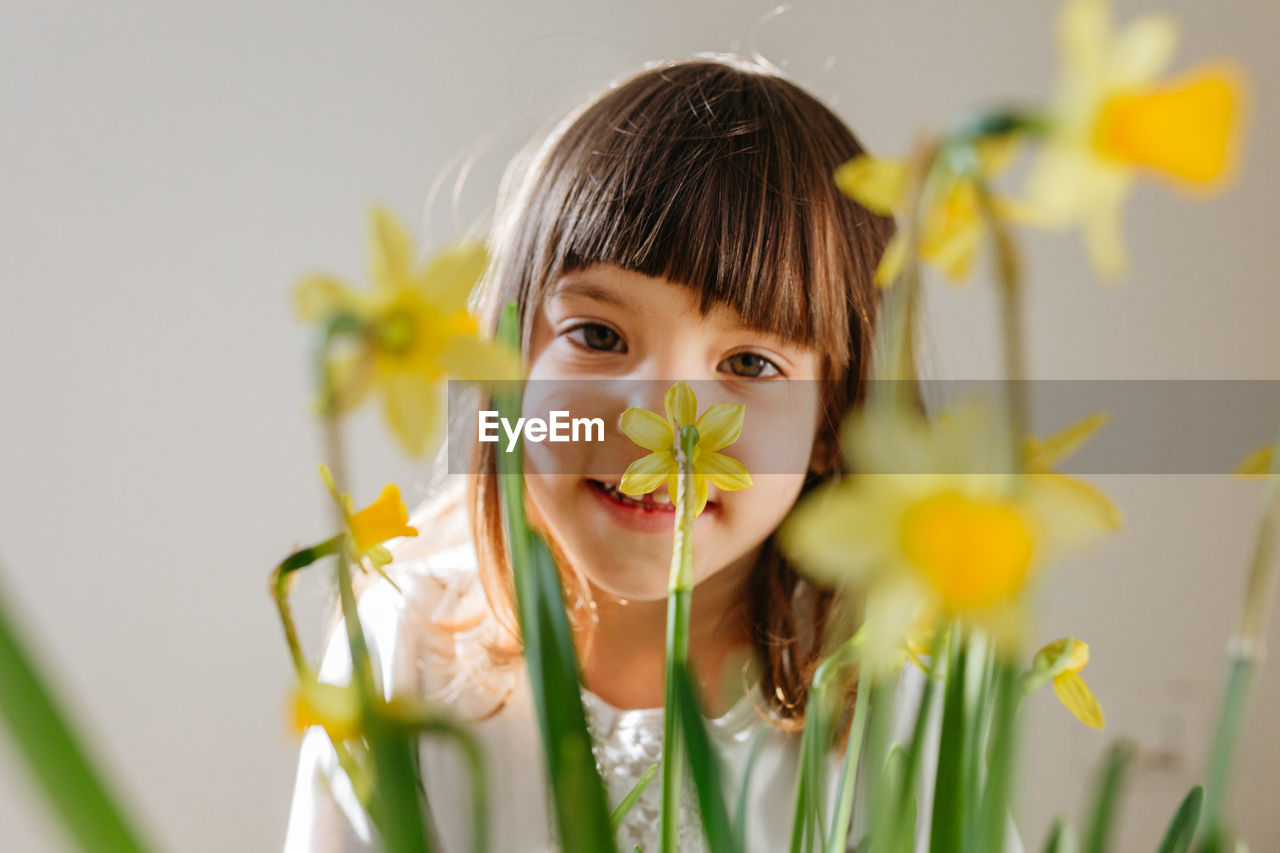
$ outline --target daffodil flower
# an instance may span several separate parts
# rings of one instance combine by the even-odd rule
[[[1087,545],[1120,524],[1117,509],[1095,489],[1063,475],[1048,473],[992,473],[1001,458],[1003,421],[988,407],[971,401],[932,423],[915,413],[888,406],[866,408],[844,427],[842,449],[855,475],[820,487],[793,510],[780,529],[782,549],[812,578],[829,585],[851,585],[867,589],[868,613],[882,623],[881,662],[889,660],[918,619],[922,600],[938,605],[946,619],[962,619],[989,631],[1003,650],[1010,651],[1022,633],[1024,593],[1043,565]],[[1056,436],[1039,446],[1048,458],[1072,444]]]
[[[331,355],[328,382],[317,404],[321,410],[343,411],[359,405],[374,387],[382,393],[385,417],[404,449],[415,456],[426,452],[436,434],[441,413],[440,382],[446,376],[472,381],[519,379],[519,359],[507,349],[481,339],[478,326],[467,307],[470,292],[486,267],[487,253],[482,245],[461,245],[439,253],[422,266],[414,264],[410,240],[403,227],[388,210],[376,206],[372,214],[369,265],[374,288],[367,292],[354,291],[332,277],[317,274],[301,280],[294,293],[296,311],[304,321],[325,325],[343,317],[358,329],[356,346]]]
[[[344,520],[343,538],[348,557],[352,563],[363,567],[367,561],[377,571],[385,577],[384,567],[392,561],[391,554],[383,543],[396,537],[413,537],[418,535],[417,529],[408,525],[407,509],[396,484],[387,484],[378,498],[368,506],[356,513],[350,494],[339,493],[331,471],[321,462],[319,470],[328,490],[341,509]]]
[[[717,451],[735,442],[741,434],[746,408],[741,404],[718,403],[711,406],[698,417],[695,393],[685,381],[679,381],[670,387],[664,397],[665,418],[649,410],[633,407],[623,411],[619,421],[620,429],[635,443],[651,453],[629,464],[618,487],[624,494],[641,497],[666,483],[673,503],[677,501],[677,469],[675,442],[681,426],[694,425],[699,437],[694,447],[691,460],[695,486],[695,517],[702,512],[708,500],[708,480],[724,491],[742,490],[752,485],[751,477],[741,462]]]
[[[976,252],[987,232],[974,173],[959,170],[945,158],[931,173],[925,186],[921,205],[919,233],[919,253],[922,258],[939,268],[952,283],[962,282],[969,275]],[[908,164],[903,160],[859,155],[836,170],[835,180],[841,191],[873,212],[883,215],[908,214]],[[1003,171],[1015,155],[1017,139],[1013,134],[983,139],[974,146],[976,171],[985,180]],[[904,227],[890,239],[876,270],[875,281],[880,287],[887,287],[897,278],[907,260],[908,232]],[[1023,221],[1031,215],[1026,207],[1010,199],[998,198],[994,202],[996,215],[1014,221]]]
[[[1042,152],[1028,179],[1027,199],[1044,219],[1064,226],[1081,225],[1094,268],[1105,278],[1118,278],[1128,268],[1121,233],[1121,209],[1137,170],[1168,179],[1188,189],[1208,190],[1222,185],[1235,169],[1237,141],[1243,108],[1244,76],[1224,61],[1203,65],[1169,81],[1157,79],[1173,55],[1178,36],[1177,25],[1165,14],[1144,15],[1113,34],[1108,0],[1067,0],[1058,18],[1058,40],[1063,66],[1060,82],[1052,104]]]
[[[350,685],[336,685],[318,681],[314,676],[308,675],[302,677],[294,692],[292,704],[292,722],[295,732],[302,733],[315,724],[323,727],[333,741],[340,744],[357,736],[361,728],[361,704],[358,691]]]
[[[1089,649],[1087,644],[1072,637],[1054,640],[1038,651],[1033,660],[1032,669],[1028,676],[1027,689],[1033,689],[1047,679],[1051,679],[1055,693],[1062,704],[1080,721],[1096,729],[1102,729],[1106,723],[1102,709],[1080,673],[1089,661]]]

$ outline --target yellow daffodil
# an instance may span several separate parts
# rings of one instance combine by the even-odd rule
[[[618,487],[624,494],[641,497],[666,483],[672,502],[678,501],[675,444],[680,429],[687,424],[695,426],[699,437],[692,454],[695,488],[695,516],[702,512],[708,500],[708,480],[724,491],[742,490],[752,485],[750,475],[742,463],[717,451],[735,442],[741,434],[746,408],[741,404],[718,403],[708,408],[701,416],[697,416],[697,403],[695,393],[685,381],[679,381],[670,387],[664,397],[665,418],[646,409],[631,407],[621,414],[619,424],[621,429],[635,444],[652,452],[629,464]]]
[[[361,719],[361,706],[358,692],[350,685],[334,685],[318,681],[314,676],[304,676],[295,690],[292,703],[292,724],[295,732],[302,733],[312,726],[321,725],[335,743],[341,743],[351,739],[360,733]]]
[[[1045,679],[1052,679],[1054,691],[1062,704],[1080,721],[1096,729],[1102,729],[1106,723],[1102,709],[1080,673],[1089,660],[1089,649],[1087,644],[1072,637],[1057,640],[1046,645],[1034,657],[1031,675],[1033,685],[1037,685]]]
[[[1239,476],[1263,476],[1271,473],[1274,449],[1272,445],[1264,445],[1255,450],[1239,463],[1233,473]]]
[[[378,498],[368,506],[356,513],[350,494],[339,493],[331,471],[323,463],[318,467],[326,486],[341,509],[344,519],[344,546],[351,561],[363,567],[366,561],[377,571],[385,575],[382,568],[392,561],[391,554],[383,543],[396,537],[413,537],[418,535],[417,529],[408,525],[407,508],[395,483],[386,485]]]
[[[987,230],[980,206],[979,190],[973,174],[958,170],[945,159],[933,172],[922,197],[919,245],[920,257],[938,267],[952,283],[962,282],[968,275],[976,252],[983,240]],[[886,215],[907,213],[908,166],[906,161],[861,155],[840,166],[835,175],[836,183],[844,193],[875,213]],[[1003,171],[1015,153],[1016,137],[1008,135],[986,139],[976,145],[976,170],[986,179]],[[877,267],[875,279],[878,286],[887,287],[897,278],[907,260],[908,231],[905,226],[891,238]],[[997,197],[994,202],[996,215],[1012,220],[1023,220],[1027,215],[1026,209],[1012,200]]]
[[[1051,106],[1049,128],[1041,155],[1028,178],[1028,200],[1043,219],[1064,226],[1081,225],[1092,262],[1100,275],[1110,279],[1124,275],[1127,265],[1121,234],[1121,207],[1137,170],[1168,179],[1190,190],[1208,190],[1221,185],[1235,170],[1244,102],[1244,76],[1224,61],[1201,66],[1173,80],[1159,80],[1174,51],[1178,36],[1177,25],[1166,15],[1149,13],[1113,34],[1108,0],[1067,0],[1058,19],[1058,40],[1063,66],[1061,79]]]
[[[405,450],[415,456],[426,452],[436,434],[441,413],[440,382],[446,376],[473,381],[518,379],[520,375],[519,359],[501,346],[481,340],[477,323],[467,310],[468,297],[488,262],[484,247],[465,244],[440,253],[421,266],[415,265],[410,240],[403,227],[389,211],[377,206],[372,215],[369,265],[374,287],[370,292],[356,292],[330,276],[312,275],[300,282],[295,292],[295,308],[304,321],[326,324],[343,317],[358,329],[357,345],[331,357],[330,386],[317,403],[323,409],[328,400],[339,411],[359,405],[372,387],[382,391],[385,417]]]
[[[867,588],[868,616],[884,623],[882,650],[900,646],[919,616],[921,598],[938,606],[945,617],[961,619],[989,630],[1007,652],[1022,634],[1022,605],[1028,585],[1037,577],[1040,567],[1097,539],[1102,532],[1118,527],[1118,514],[1111,502],[1095,490],[1063,475],[1000,473],[1002,420],[987,406],[971,401],[931,423],[917,413],[876,405],[850,419],[843,431],[842,449],[855,475],[821,487],[795,508],[780,529],[780,544],[801,570],[822,583]],[[1055,437],[1041,447],[1063,448],[1070,443]]]

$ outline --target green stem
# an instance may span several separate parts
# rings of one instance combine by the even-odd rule
[[[679,671],[688,666],[689,621],[692,587],[693,527],[696,497],[692,463],[692,455],[698,439],[698,431],[691,425],[683,425],[680,430],[675,455],[677,466],[677,502],[672,561],[670,570],[666,638],[666,664],[664,698],[664,732],[662,752],[662,773],[661,848],[664,853],[675,853],[677,846],[683,751],[679,723],[679,700],[676,681]]]
[[[1007,227],[995,210],[991,192],[980,174],[974,176],[981,212],[992,237],[999,288],[1003,364],[1007,389],[1008,447],[1007,472],[1020,475],[1025,469],[1024,443],[1029,427],[1029,403],[1027,391],[1024,333],[1022,324],[1023,306],[1023,291],[1017,255]],[[1020,476],[1016,485],[1022,485]]]
[[[1240,726],[1256,673],[1264,656],[1267,625],[1274,603],[1277,574],[1277,537],[1280,533],[1280,428],[1272,445],[1272,458],[1264,489],[1261,512],[1240,614],[1235,633],[1229,645],[1229,673],[1216,726],[1210,755],[1202,824],[1205,833],[1200,849],[1208,850],[1225,849],[1226,832],[1223,810],[1231,779]]]
[[[152,848],[146,844],[89,754],[67,714],[40,673],[5,610],[4,596],[0,591],[0,696],[0,713],[13,735],[13,742],[48,801],[79,848],[94,853],[140,853]]]
[[[934,143],[921,145],[915,156],[907,193],[909,199],[903,226],[905,237],[904,265],[898,281],[891,282],[884,299],[883,318],[877,323],[876,340],[872,351],[885,357],[872,359],[870,396],[901,406],[909,402],[908,385],[916,379],[914,321],[921,284],[920,266],[918,260],[920,211],[925,188],[937,160],[938,150]],[[884,380],[888,380],[888,388],[884,388]]]
[[[295,572],[312,564],[317,560],[335,553],[341,545],[342,538],[340,534],[316,545],[296,551],[280,563],[272,572],[270,589],[279,613],[296,672],[300,678],[310,674],[310,669],[300,643],[288,598]]]
[[[456,721],[437,713],[422,710],[408,721],[413,729],[420,733],[444,735],[452,740],[461,751],[470,772],[470,789],[472,809],[472,853],[483,853],[489,849],[488,835],[489,831],[488,774],[484,757],[479,741],[469,729]]]
[[[347,549],[339,545],[336,549],[336,580],[352,667],[352,681],[361,699],[363,730],[372,766],[373,789],[370,798],[370,815],[378,829],[382,842],[390,853],[421,853],[434,849],[426,827],[427,819],[417,780],[416,743],[398,730],[385,716],[385,703],[375,683],[365,635],[359,618]],[[349,318],[340,317],[330,322],[323,330],[317,354],[323,404],[322,419],[326,459],[339,494],[343,494],[347,470],[329,348],[334,339],[355,329]],[[337,528],[342,531],[347,524],[342,508],[334,504]]]
[[[994,719],[992,725],[992,741],[979,818],[981,823],[981,841],[977,848],[983,851],[1002,851],[1009,811],[1010,792],[1012,788],[1013,757],[1016,753],[1016,738],[1018,677],[1012,665],[999,660],[996,665],[995,684]]]
[[[851,728],[838,789],[836,810],[833,818],[827,853],[842,853],[846,851],[856,785],[858,765],[865,734],[871,688],[871,678],[860,671]]]

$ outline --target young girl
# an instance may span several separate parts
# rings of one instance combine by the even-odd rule
[[[747,428],[728,452],[753,471],[754,487],[733,493],[712,489],[697,521],[689,654],[712,736],[725,760],[727,790],[736,791],[753,748],[758,748],[745,806],[748,850],[787,850],[807,687],[821,652],[832,595],[805,582],[774,545],[776,528],[801,495],[843,471],[836,440],[841,415],[863,397],[878,299],[872,275],[894,225],[839,194],[832,177],[837,166],[863,151],[855,136],[828,108],[774,71],[730,57],[701,57],[654,66],[614,86],[564,120],[530,158],[517,158],[507,176],[479,310],[490,332],[504,303],[517,301],[528,378],[579,397],[561,408],[604,415],[604,442],[526,446],[527,501],[531,522],[549,543],[565,583],[597,761],[614,806],[661,755],[666,593],[674,520],[663,487],[641,502],[616,491],[622,468],[643,452],[616,428],[618,413],[632,405],[662,412],[661,389],[682,378],[698,389],[700,411],[714,401],[702,388],[746,405]],[[499,506],[494,444],[477,442],[474,419],[462,431],[474,445],[474,474],[450,475],[412,518],[422,535],[393,547],[398,591],[383,581],[365,590],[359,607],[386,691],[415,691],[473,722],[489,762],[494,851],[556,850],[540,740],[520,648]],[[321,730],[314,727],[304,739],[285,852],[371,850],[371,832]],[[466,850],[470,809],[461,761],[448,743],[422,740],[423,780],[444,851]],[[659,786],[655,781],[633,807],[617,833],[619,849],[657,850]],[[704,848],[695,802],[687,790],[681,817],[680,850]],[[899,680],[902,742],[923,678],[910,664]],[[344,681],[350,662],[339,634],[320,669],[324,680]],[[868,824],[862,800],[855,805],[851,847]],[[918,813],[929,815],[931,790],[919,794]],[[916,842],[927,850],[927,819]],[[842,755],[831,751],[833,781]]]

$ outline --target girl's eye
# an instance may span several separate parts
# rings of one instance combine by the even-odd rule
[[[718,368],[723,369],[727,366],[730,371],[740,376],[751,378],[758,378],[764,376],[781,375],[779,368],[771,361],[756,353],[750,352],[741,352],[728,357],[720,364]]]
[[[617,332],[605,325],[590,322],[578,325],[564,332],[570,339],[590,350],[607,351],[612,351],[621,344],[620,352],[625,352],[626,348]]]

